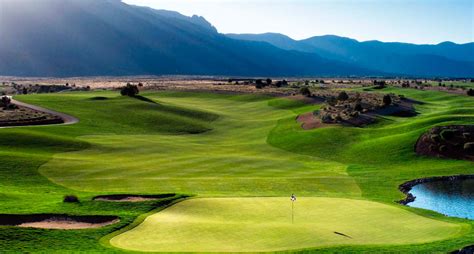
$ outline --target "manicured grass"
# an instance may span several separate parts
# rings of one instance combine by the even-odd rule
[[[295,204],[295,218],[292,224],[291,205],[290,198],[199,198],[185,201],[149,217],[139,226],[112,239],[111,244],[117,247],[138,251],[175,252],[261,252],[302,249],[338,245],[391,244],[409,244],[430,242],[455,237],[467,230],[461,226],[425,218],[402,209],[374,202],[335,198],[299,198]]]
[[[80,123],[68,126],[50,126],[0,130],[0,213],[64,213],[82,215],[119,215],[122,220],[120,224],[100,229],[77,231],[38,230],[0,227],[0,249],[6,252],[49,252],[58,251],[121,252],[108,244],[109,234],[128,225],[139,216],[166,205],[175,200],[132,204],[107,203],[91,201],[92,196],[117,193],[154,194],[177,192],[207,197],[184,202],[177,207],[206,199],[211,205],[202,216],[228,214],[228,208],[212,197],[284,197],[283,202],[287,205],[289,194],[296,193],[300,198],[298,204],[306,199],[324,201],[326,205],[307,210],[322,216],[333,214],[345,223],[334,221],[326,224],[341,226],[341,230],[330,227],[326,229],[356,235],[360,241],[351,246],[342,240],[322,233],[316,245],[301,234],[307,229],[299,223],[296,232],[287,228],[281,231],[298,235],[294,241],[301,243],[285,247],[277,244],[289,244],[276,233],[260,238],[264,233],[258,230],[244,244],[255,250],[299,249],[317,247],[324,252],[371,252],[394,251],[420,253],[452,250],[474,243],[473,221],[447,218],[429,211],[403,207],[393,202],[404,197],[398,190],[398,185],[407,180],[429,176],[474,173],[474,163],[415,156],[413,146],[420,134],[436,125],[474,123],[474,100],[468,97],[437,92],[390,88],[380,91],[401,94],[425,102],[416,106],[420,114],[413,118],[386,117],[377,124],[366,128],[333,127],[308,131],[303,131],[295,121],[296,115],[319,108],[288,100],[254,95],[244,96],[198,93],[157,92],[142,94],[153,102],[117,96],[115,92],[74,93],[20,96],[16,99],[74,115],[80,119]],[[391,225],[385,229],[394,237],[365,237],[364,220],[375,225],[397,221],[398,217],[406,219],[411,223]],[[257,209],[237,198],[239,207],[230,206],[233,220],[236,215],[249,216],[248,210]],[[352,210],[356,211],[359,206],[369,205],[371,212],[352,219],[346,208],[356,206]],[[275,212],[284,209],[277,199],[269,198],[262,207]],[[80,204],[62,204],[62,196],[75,193],[84,201]],[[404,238],[405,231],[415,226],[420,233]],[[267,221],[261,217],[250,216],[246,221]],[[174,207],[152,216],[166,216]],[[214,223],[209,228],[229,228],[226,224],[218,225]],[[307,221],[311,228],[323,220]],[[193,239],[186,240],[192,242],[201,232],[195,232]],[[94,97],[106,97],[106,100],[93,100]],[[450,229],[460,229],[459,235]],[[177,241],[170,233],[169,240]],[[310,197],[325,197],[318,200]],[[273,214],[262,210],[262,214]],[[336,204],[346,204],[342,208]],[[319,209],[327,209],[327,214]]]
[[[295,115],[292,111],[285,109],[278,109],[268,106],[268,99],[250,97],[237,99],[226,96],[211,98],[201,96],[175,97],[150,94],[146,96],[168,106],[198,109],[219,116],[212,124],[212,131],[196,135],[191,134],[173,135],[157,133],[147,135],[132,132],[127,135],[102,135],[84,136],[79,139],[92,145],[89,149],[55,155],[52,160],[42,166],[39,171],[54,182],[69,188],[85,191],[156,193],[166,192],[189,193],[200,195],[223,196],[251,196],[286,195],[292,192],[297,192],[302,195],[359,196],[361,190],[347,174],[345,165],[318,158],[296,154],[272,147],[266,143],[267,136],[279,119]],[[78,115],[81,120],[98,116],[90,114]]]

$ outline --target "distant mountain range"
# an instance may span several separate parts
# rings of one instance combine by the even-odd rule
[[[299,42],[283,35],[275,34],[247,35],[226,35],[218,33],[216,29],[201,16],[188,17],[175,12],[127,5],[117,0],[0,0],[0,75],[29,76],[155,75],[208,75],[241,76],[388,76],[396,75],[468,77],[474,77],[474,43],[459,45],[452,43],[445,43],[437,45],[418,45],[397,43],[365,42],[334,36],[315,37]]]
[[[388,73],[418,76],[436,76],[440,77],[445,76],[449,77],[472,76],[474,72],[474,43],[462,44],[457,44],[450,42],[446,42],[435,45],[419,45],[404,43],[386,43],[378,41],[370,41],[360,42],[353,39],[331,35],[313,37],[303,40],[294,40],[285,35],[272,33],[264,34],[227,34],[230,38],[253,41],[267,42],[282,49],[311,53],[315,53],[328,59],[340,61],[376,71]]]

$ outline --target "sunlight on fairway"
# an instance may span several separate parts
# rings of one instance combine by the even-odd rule
[[[293,112],[268,106],[268,99],[244,102],[235,100],[186,97],[158,97],[157,100],[166,104],[212,112],[220,116],[218,120],[212,123],[213,130],[206,133],[191,135],[173,135],[165,134],[143,135],[105,135],[85,136],[80,139],[94,145],[89,149],[70,153],[56,154],[52,160],[41,167],[40,172],[56,183],[75,189],[88,191],[153,193],[172,192],[218,196],[253,195],[272,195],[277,196],[293,191],[306,195],[315,194],[333,196],[360,196],[360,190],[355,181],[347,175],[346,165],[315,157],[296,154],[267,145],[267,136],[280,118],[296,116]]]
[[[233,252],[238,251],[251,252],[287,250],[335,245],[408,244],[429,242],[445,239],[461,234],[464,230],[462,226],[425,218],[396,207],[368,201],[333,198],[300,198],[296,201],[294,212],[295,220],[293,225],[291,218],[291,202],[288,198],[204,198],[187,200],[149,217],[139,226],[112,239],[111,244],[120,248],[137,251],[178,252]]]

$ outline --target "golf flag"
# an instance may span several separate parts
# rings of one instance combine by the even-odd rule
[[[293,193],[291,196],[292,206],[292,225],[294,222],[294,202],[296,201],[296,197]]]

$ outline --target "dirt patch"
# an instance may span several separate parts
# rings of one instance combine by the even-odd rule
[[[419,138],[415,146],[415,152],[420,155],[430,156],[442,158],[446,158],[466,160],[474,161],[474,125],[455,125],[451,126],[434,127]]]
[[[53,115],[48,113],[35,110],[25,107],[17,105],[15,109],[0,109],[0,127],[22,126],[35,125],[59,124],[64,123],[63,119],[61,117]]]
[[[309,112],[309,113],[302,114],[298,116],[296,120],[297,120],[298,123],[301,123],[301,127],[305,130],[309,130],[323,127],[324,125],[319,118],[314,115],[313,112]]]
[[[175,196],[175,194],[171,194],[151,195],[133,195],[122,194],[118,195],[107,195],[97,196],[92,199],[96,201],[118,202],[140,202],[153,201],[157,200],[171,197]]]
[[[0,215],[0,226],[13,226],[27,228],[52,229],[68,230],[98,228],[118,223],[121,220],[116,216],[71,216],[67,215],[45,214],[40,214],[36,215]]]

